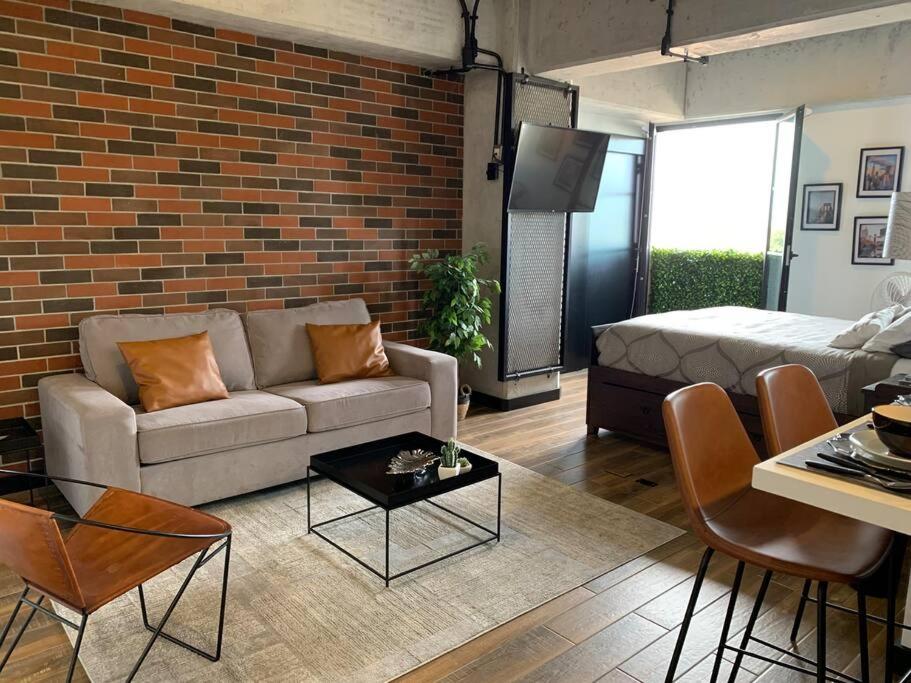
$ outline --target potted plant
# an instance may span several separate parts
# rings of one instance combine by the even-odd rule
[[[442,480],[448,478],[453,477],[458,475],[460,471],[460,457],[461,449],[451,437],[445,445],[441,448],[440,463],[438,470],[438,478]]]
[[[482,331],[483,326],[490,324],[492,302],[483,290],[499,295],[500,285],[497,280],[478,277],[478,271],[489,259],[484,243],[477,243],[465,254],[453,254],[441,257],[438,250],[430,250],[411,256],[411,269],[430,280],[430,286],[424,293],[422,302],[430,315],[419,325],[419,331],[429,339],[429,349],[451,355],[459,361],[470,359],[477,367],[481,367],[480,350],[493,347]],[[458,397],[459,419],[465,419],[472,389],[466,384],[460,387]]]

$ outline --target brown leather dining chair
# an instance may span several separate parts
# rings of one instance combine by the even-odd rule
[[[838,425],[827,399],[815,375],[805,366],[790,364],[767,369],[757,374],[756,387],[765,444],[769,457],[773,457],[835,429]],[[811,587],[811,580],[805,580],[790,637],[791,642],[796,642]],[[864,593],[858,593],[858,600],[864,600]]]
[[[806,366],[791,364],[765,369],[757,375],[756,386],[764,439],[769,456],[774,456],[836,429],[838,425],[827,399],[815,375]]]
[[[200,511],[139,493],[68,478],[29,474],[47,480],[74,483],[103,489],[101,496],[81,519],[0,499],[0,561],[21,577],[25,586],[0,636],[1,650],[21,608],[25,605],[29,611],[0,662],[1,672],[36,613],[41,612],[77,632],[66,680],[72,680],[88,618],[91,614],[134,588],[138,588],[143,625],[152,633],[127,679],[132,681],[158,637],[170,641],[212,661],[217,661],[221,654],[232,529],[226,522]],[[165,632],[164,627],[197,570],[221,552],[225,552],[215,652],[208,653]],[[149,624],[143,589],[143,583],[194,555],[198,556],[169,606],[155,626]],[[58,614],[43,604],[46,598],[63,605],[81,615],[78,623]],[[61,529],[60,522],[73,526],[68,532]],[[0,473],[26,474],[1,469]]]
[[[825,394],[814,373],[807,367],[797,364],[788,364],[767,369],[757,374],[756,387],[765,444],[770,457],[775,456],[837,429],[838,425]],[[866,638],[866,621],[859,616],[866,612],[866,598],[869,593],[878,594],[888,593],[889,587],[882,588],[883,577],[879,576],[858,589],[858,624],[861,639]],[[791,642],[796,641],[807,601],[815,601],[810,596],[811,582],[808,578],[804,583],[801,596],[790,636]],[[905,544],[904,539],[896,539],[896,552],[902,551]],[[869,614],[868,619],[889,625],[889,621]],[[839,610],[855,612],[844,606],[830,603],[829,607]]]
[[[673,463],[684,506],[694,532],[707,547],[700,564],[665,680],[672,682],[705,575],[714,551],[724,553],[738,562],[716,654],[711,680],[717,680],[724,650],[737,653],[729,680],[734,682],[745,655],[816,677],[820,683],[835,672],[826,667],[826,599],[829,583],[857,585],[889,561],[893,543],[892,532],[751,488],[752,469],[760,460],[725,391],[715,384],[703,383],[676,390],[665,399],[663,413]],[[773,572],[817,581],[817,657],[815,661],[752,636]],[[766,570],[738,648],[727,641],[746,562]],[[773,659],[747,649],[752,640],[799,661],[803,666]],[[870,680],[866,641],[860,643],[863,681]],[[842,680],[858,680],[843,674],[837,674]]]

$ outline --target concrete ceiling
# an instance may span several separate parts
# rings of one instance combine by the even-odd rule
[[[446,67],[459,63],[464,34],[457,0],[94,0],[101,3],[179,18],[188,21],[357,54],[429,67]],[[485,0],[479,11],[478,37],[483,45],[491,44],[496,33],[497,14],[491,0]]]
[[[678,0],[672,32],[674,50],[699,55],[717,55],[911,20],[911,2],[902,1],[834,0],[793,0],[789,2],[737,2],[718,0]],[[529,55],[530,64],[540,64],[536,70],[543,75],[563,80],[576,80],[597,75],[666,64],[675,60],[661,55],[659,49],[664,29],[664,3],[653,0],[639,5],[638,14],[627,5],[621,15],[616,3],[606,1],[590,12],[590,16],[566,14],[567,6],[563,3],[537,8],[532,0],[529,30],[529,51],[533,52],[535,43],[543,46],[537,56]],[[578,32],[578,40],[555,48],[537,37],[551,21],[568,32]],[[581,27],[572,29],[573,19],[580,24],[597,25],[599,20],[606,22],[598,37]]]

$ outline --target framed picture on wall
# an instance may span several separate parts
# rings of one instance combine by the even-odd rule
[[[885,148],[865,148],[861,150],[858,179],[857,198],[890,197],[892,193],[900,190],[904,150],[902,146]]]
[[[894,265],[894,259],[883,258],[886,231],[887,217],[883,216],[876,217],[855,217],[854,222],[853,249],[852,254],[852,264],[867,265]]]
[[[829,184],[804,184],[801,230],[835,231],[839,229],[841,208],[842,183],[831,183]]]

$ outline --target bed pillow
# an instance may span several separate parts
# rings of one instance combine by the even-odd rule
[[[892,348],[895,346],[911,340],[911,314],[906,314],[899,316],[883,330],[875,335],[861,347],[863,351],[872,352],[893,353]]]
[[[906,310],[904,306],[897,304],[890,307],[868,313],[862,317],[850,327],[838,334],[828,345],[833,348],[846,349],[857,349],[862,347],[879,333],[885,330],[898,317],[902,316]]]

